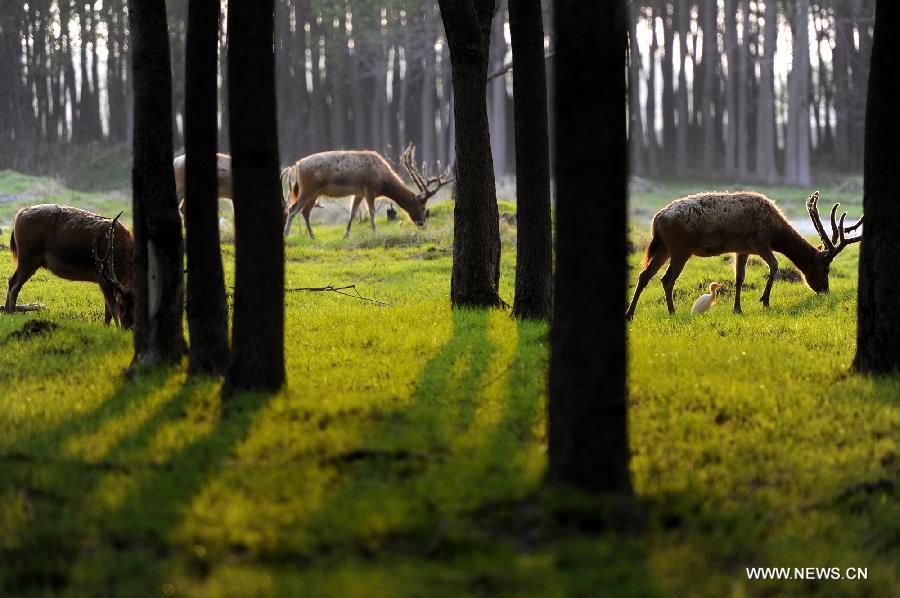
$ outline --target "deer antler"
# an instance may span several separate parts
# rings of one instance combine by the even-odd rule
[[[442,172],[432,177],[423,176],[422,171],[428,171],[423,161],[422,170],[417,169],[415,165],[415,148],[414,144],[410,144],[403,152],[400,157],[401,162],[409,174],[415,184],[419,189],[421,193],[423,202],[436,194],[439,189],[448,184],[455,182],[453,178],[447,179],[451,171],[450,165]],[[441,166],[438,162],[438,170]],[[435,183],[438,186],[432,188]]]
[[[826,251],[830,251],[833,250],[834,246],[831,240],[826,233],[821,221],[818,210],[817,204],[819,197],[819,192],[815,191],[807,201],[807,209],[814,226],[821,238]]]
[[[116,292],[123,295],[127,293],[123,286],[116,278],[114,264],[114,231],[116,223],[123,212],[120,212],[111,222],[109,227],[104,233],[100,233],[94,238],[92,250],[92,254],[94,261],[97,266],[100,276],[104,278],[112,285]],[[98,241],[101,235],[106,237],[107,243],[107,251],[101,258],[98,251]]]
[[[847,246],[861,241],[862,234],[849,238],[844,235],[862,226],[863,220],[862,216],[854,226],[845,227],[844,222],[848,212],[843,212],[837,223],[835,216],[841,203],[835,203],[830,212],[830,221],[832,232],[830,239],[826,233],[820,219],[817,204],[819,197],[818,190],[807,200],[807,207],[814,226],[822,239],[824,247],[824,252],[830,261]]]

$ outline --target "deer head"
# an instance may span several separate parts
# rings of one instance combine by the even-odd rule
[[[133,326],[133,296],[131,290],[124,287],[118,280],[116,276],[114,263],[115,227],[118,220],[122,213],[121,211],[111,222],[105,232],[99,234],[93,239],[92,256],[98,270],[100,285],[107,285],[113,289],[122,326],[127,329]],[[105,238],[106,252],[101,256],[98,250],[99,241],[101,236]]]
[[[455,178],[450,177],[450,165],[441,173],[439,161],[437,167],[439,174],[431,177],[423,176],[422,171],[427,172],[426,166],[423,162],[422,170],[416,168],[415,146],[411,143],[400,156],[400,160],[419,191],[416,197],[417,203],[422,207],[422,219],[414,219],[418,225],[422,225],[427,214],[425,207],[426,202],[444,186],[454,182]]]
[[[819,215],[817,204],[820,192],[816,191],[810,197],[807,202],[807,208],[812,222],[822,241],[816,260],[815,268],[807,276],[807,282],[812,289],[818,293],[828,292],[829,288],[828,276],[832,260],[847,246],[861,241],[862,234],[852,237],[846,237],[846,233],[851,233],[863,224],[862,216],[857,223],[849,227],[844,228],[844,223],[847,213],[843,212],[838,222],[836,219],[836,213],[840,204],[836,203],[830,211],[831,237],[827,235]]]

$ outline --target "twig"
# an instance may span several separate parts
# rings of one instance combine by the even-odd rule
[[[363,296],[358,289],[356,285],[368,279],[374,270],[374,265],[367,273],[351,284],[340,286],[334,286],[334,284],[330,284],[320,287],[302,287],[286,288],[284,292],[331,292],[372,303],[381,306],[388,306],[388,303],[375,299]]]

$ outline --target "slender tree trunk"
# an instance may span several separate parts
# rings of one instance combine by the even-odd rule
[[[185,218],[188,277],[187,298],[187,313],[190,336],[189,374],[216,375],[224,373],[228,358],[227,309],[218,225],[217,124],[217,57],[219,6],[207,0],[190,0],[186,46],[185,167]]]
[[[663,0],[662,5],[663,38],[662,44],[664,48],[664,56],[661,62],[662,78],[663,82],[662,101],[663,131],[663,147],[664,151],[663,170],[666,174],[671,174],[676,160],[676,134],[675,117],[676,107],[674,87],[674,44],[675,38],[674,17],[667,16],[669,2]]]
[[[621,310],[626,293],[627,159],[624,98],[626,93],[623,62],[627,27],[624,2],[579,2],[556,0],[557,53],[555,57],[557,141],[557,268],[549,379],[549,467],[546,479],[552,483],[572,484],[586,491],[631,494],[627,427],[626,332]],[[585,40],[591,40],[591,52],[585,52]],[[596,200],[583,201],[589,195]]]
[[[228,22],[242,24],[229,32],[230,99],[235,219],[235,281],[232,350],[225,382],[225,393],[244,390],[276,391],[285,383],[284,346],[284,243],[281,231],[284,218],[279,177],[278,139],[275,94],[275,66],[272,40],[274,33],[274,0],[230,0],[228,7]]]
[[[792,69],[789,81],[788,116],[785,151],[785,182],[806,187],[811,185],[809,158],[809,105],[808,101],[809,89],[809,47],[808,32],[809,0],[797,0],[793,17],[793,36]]]
[[[458,307],[479,307],[499,305],[500,250],[499,221],[486,104],[487,73],[494,0],[439,0],[452,62],[456,132],[457,177],[454,223],[453,264],[451,279],[451,303]]]
[[[515,292],[513,314],[519,317],[549,320],[550,315],[552,266],[549,153],[547,99],[547,88],[544,60],[544,35],[540,0],[515,0],[509,4],[510,27],[513,55],[513,87],[516,148],[517,212],[518,229]]]
[[[651,7],[649,24],[651,28],[651,40],[649,54],[649,60],[647,84],[646,113],[645,121],[646,125],[647,149],[647,165],[648,173],[652,176],[658,176],[659,170],[657,159],[656,114],[656,64],[658,52],[658,40],[656,32],[656,9]]]
[[[838,1],[834,6],[835,28],[835,46],[832,59],[835,120],[835,159],[839,170],[848,170],[850,166],[850,129],[849,125],[850,111],[850,99],[851,93],[849,71],[849,58],[851,53],[852,37],[852,25],[849,21],[851,17],[846,3]]]
[[[751,144],[748,128],[748,116],[750,84],[748,80],[752,78],[751,74],[748,68],[750,28],[749,7],[749,0],[739,0],[741,8],[742,28],[742,36],[741,43],[737,50],[737,60],[735,74],[735,84],[737,97],[736,108],[736,173],[739,180],[746,181],[749,175],[749,151]],[[726,15],[730,13],[726,9]]]
[[[631,165],[635,173],[641,175],[645,174],[643,130],[640,97],[640,85],[641,57],[636,32],[636,25],[639,13],[639,7],[633,3],[629,17],[628,37],[629,41],[628,52],[628,87],[627,91],[628,107],[628,136],[631,161]]]
[[[490,139],[495,177],[504,177],[507,173],[507,154],[506,75],[493,78],[489,83],[490,97]],[[506,0],[497,0],[497,10],[492,23],[490,49],[490,70],[498,70],[504,66],[507,49],[504,33],[504,29],[506,10]]]
[[[422,89],[420,102],[421,134],[421,146],[420,155],[427,164],[431,164],[436,160],[435,135],[435,67],[436,63],[434,45],[433,7],[429,4],[424,10],[423,27],[423,33],[426,42],[424,47]]]
[[[133,366],[159,363],[178,364],[185,349],[183,330],[183,249],[180,217],[178,213],[172,164],[172,128],[159,124],[171,122],[171,78],[165,6],[164,0],[133,0],[130,4],[132,63],[132,81],[134,88],[133,199],[135,252],[134,298],[135,302],[134,351]]]
[[[678,21],[679,49],[680,50],[678,84],[678,89],[676,95],[678,121],[677,128],[676,173],[678,177],[686,177],[688,173],[689,161],[688,138],[690,131],[689,114],[688,91],[686,72],[686,67],[688,60],[688,50],[687,37],[690,27],[690,3],[686,0],[680,0],[675,10]]]
[[[900,79],[897,75],[900,64],[900,34],[896,26],[900,19],[900,4],[889,0],[877,0],[874,37],[869,74],[866,113],[864,169],[864,195],[865,231],[860,252],[859,273],[857,351],[853,366],[857,371],[875,374],[895,373],[900,371],[900,260],[900,207],[896,195],[896,173],[900,160],[900,146],[896,143],[900,135]]]
[[[717,77],[719,54],[716,44],[717,30],[717,5],[716,0],[705,0],[705,5],[702,12],[703,40],[703,59],[701,64],[703,71],[703,93],[701,97],[701,105],[703,136],[703,171],[706,178],[714,175],[717,150],[717,143],[716,126],[714,120],[719,97]]]
[[[725,0],[724,9],[724,41],[728,70],[726,84],[726,109],[728,122],[725,137],[725,161],[724,166],[725,176],[730,180],[734,180],[737,173],[736,160],[738,137],[737,95],[742,76],[739,72],[738,63],[738,55],[735,0]]]
[[[764,52],[760,66],[760,89],[758,101],[756,127],[756,178],[762,182],[773,183],[777,180],[777,173],[775,159],[776,146],[775,139],[775,113],[774,76],[774,56],[776,49],[776,3],[771,1],[765,3]]]

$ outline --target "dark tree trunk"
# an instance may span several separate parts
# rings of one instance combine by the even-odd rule
[[[219,235],[217,207],[218,200],[217,151],[217,57],[219,6],[207,0],[190,0],[186,45],[185,168],[185,216],[187,264],[188,268],[187,313],[190,336],[189,374],[218,375],[224,372],[228,357],[227,309]]]
[[[544,60],[544,35],[540,0],[516,0],[508,4],[514,68],[513,76],[514,115],[517,194],[517,258],[513,314],[519,317],[548,320],[550,316],[552,264],[547,89]]]
[[[900,372],[900,262],[896,259],[900,252],[900,204],[897,200],[896,173],[900,160],[900,146],[896,143],[900,135],[900,79],[897,75],[900,64],[900,33],[895,25],[900,21],[900,4],[891,0],[878,0],[876,5],[875,32],[870,61],[866,113],[864,167],[864,210],[866,221],[859,262],[857,351],[853,367],[858,371],[876,374]]]
[[[284,347],[284,274],[283,207],[281,201],[275,92],[274,33],[273,0],[230,0],[228,8],[228,22],[242,24],[229,32],[229,90],[234,202],[236,224],[235,237],[236,260],[232,351],[225,382],[226,393],[244,390],[277,391],[285,382]]]
[[[574,485],[588,491],[630,495],[626,386],[626,330],[622,310],[626,289],[626,215],[628,170],[625,123],[625,55],[627,26],[623,2],[594,3],[557,0],[555,16],[558,41],[555,63],[557,142],[557,267],[549,381],[549,482]],[[591,52],[584,52],[585,40],[591,40]]]
[[[493,0],[439,0],[440,7],[450,51],[454,96],[457,172],[456,199],[454,210],[454,237],[451,285],[451,303],[455,306],[495,306],[501,303],[498,292],[500,255],[499,221],[488,124],[486,98],[488,55],[494,4]]]
[[[170,127],[159,125],[171,122],[171,79],[165,5],[164,0],[134,0],[130,5],[131,40],[134,95],[133,174],[133,198],[135,253],[134,299],[135,303],[134,347],[135,351],[133,366],[158,363],[177,364],[185,351],[183,332],[183,249],[180,217],[178,213],[172,164],[172,133]]]

